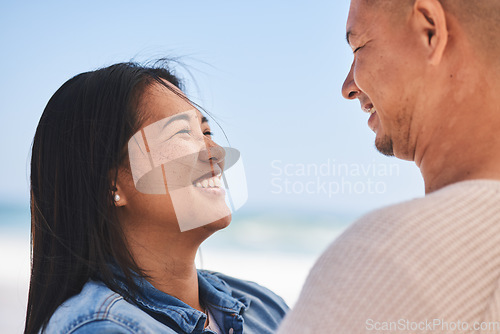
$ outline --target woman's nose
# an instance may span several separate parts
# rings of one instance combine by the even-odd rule
[[[220,146],[210,139],[206,137],[205,142],[205,148],[201,150],[199,155],[199,159],[205,162],[210,162],[210,161],[219,163],[220,162],[224,160],[225,156],[225,150]]]
[[[343,84],[342,89],[342,94],[344,98],[351,100],[357,98],[361,92],[359,88],[357,86],[354,79],[353,73],[354,63],[351,66],[350,70]]]

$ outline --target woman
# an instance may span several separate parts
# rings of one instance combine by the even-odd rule
[[[214,232],[227,226],[231,219],[230,212],[223,203],[224,193],[220,176],[224,166],[224,151],[212,141],[208,123],[181,92],[179,80],[164,67],[145,67],[132,63],[122,63],[91,72],[80,74],[66,82],[49,101],[40,120],[33,142],[31,169],[32,245],[32,268],[25,333],[228,333],[270,333],[275,330],[287,310],[285,303],[270,291],[255,284],[216,273],[196,270],[194,260],[199,245]]]

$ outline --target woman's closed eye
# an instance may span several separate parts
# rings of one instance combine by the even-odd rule
[[[192,132],[191,129],[185,128],[186,129],[182,129],[178,131],[169,137],[167,140],[169,140],[176,136],[181,135],[188,134],[186,135],[191,135]]]
[[[176,136],[183,135],[192,135],[192,130],[188,129],[183,129],[178,131],[167,139],[168,140],[169,140]],[[203,132],[203,135],[208,137],[212,137],[214,134],[212,131],[208,130]]]

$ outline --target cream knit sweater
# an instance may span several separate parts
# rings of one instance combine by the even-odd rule
[[[382,333],[500,333],[500,190],[500,181],[474,180],[453,184],[421,198],[372,212],[356,222],[334,242],[323,254],[310,272],[296,305],[280,327],[279,334]]]

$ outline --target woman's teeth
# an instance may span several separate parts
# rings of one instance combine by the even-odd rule
[[[222,188],[222,183],[219,177],[221,176],[215,176],[207,179],[205,179],[194,184],[196,186],[194,187],[203,188]]]

